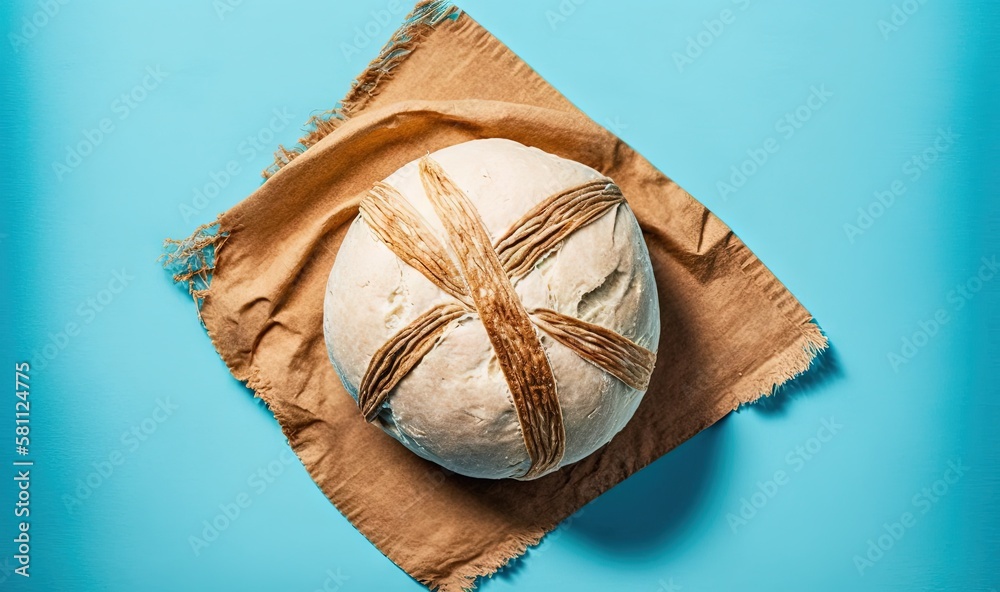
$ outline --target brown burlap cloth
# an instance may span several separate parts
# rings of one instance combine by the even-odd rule
[[[421,3],[338,108],[312,120],[313,130],[296,150],[282,150],[264,185],[189,239],[171,242],[169,258],[180,280],[189,280],[213,344],[234,374],[266,401],[313,480],[351,523],[391,560],[429,588],[450,591],[471,588],[478,576],[492,574],[588,502],[735,409],[766,394],[805,369],[827,342],[808,312],[720,219],[619,139],[588,118],[473,19],[445,2]],[[325,285],[341,241],[366,190],[411,160],[450,145],[490,136],[506,138],[587,164],[618,183],[643,228],[653,263],[662,315],[657,365],[648,391],[634,418],[609,444],[580,462],[533,482],[475,480],[451,473],[415,455],[363,418],[354,401],[344,390],[328,358],[321,327]]]

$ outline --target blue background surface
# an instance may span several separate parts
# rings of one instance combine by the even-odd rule
[[[995,590],[1000,588],[1000,542],[997,373],[1000,278],[976,285],[982,259],[1000,255],[997,86],[1000,9],[986,0],[895,2],[915,10],[897,30],[880,30],[879,21],[892,19],[894,0],[617,2],[607,0],[470,2],[460,4],[593,118],[617,132],[731,226],[816,317],[834,344],[821,369],[773,403],[735,413],[584,508],[524,558],[483,586],[483,590]],[[0,426],[0,589],[16,590],[331,590],[418,590],[422,587],[389,562],[330,505],[298,462],[282,463],[287,446],[276,422],[227,371],[196,320],[190,298],[156,264],[162,238],[183,236],[252,192],[277,143],[293,143],[309,115],[332,106],[404,16],[399,9],[384,26],[375,17],[398,6],[386,0],[348,2],[245,2],[223,13],[211,0],[152,3],[71,1],[45,16],[46,1],[18,0],[2,4],[2,138],[2,358],[4,364],[35,358],[31,381],[31,579],[9,574],[14,547],[13,392],[2,394]],[[198,556],[188,540],[242,492],[252,503]],[[179,208],[233,160],[239,169],[205,208],[186,219]],[[720,191],[719,184],[768,140],[779,149],[735,192]],[[60,174],[53,168],[107,117],[113,127],[78,165]],[[777,121],[806,103],[813,86],[833,93],[792,135]],[[892,546],[860,569],[856,561],[908,511],[913,517]],[[922,493],[946,476],[951,461],[968,468],[946,491]],[[896,182],[906,191],[879,212],[875,194]],[[788,476],[772,497],[754,496],[780,469]],[[894,368],[888,354],[902,352],[906,337],[922,344]],[[844,426],[817,448],[823,420]],[[347,49],[366,25],[378,40]],[[105,292],[121,269],[129,278],[120,293]],[[744,524],[733,520],[745,502],[759,506]],[[935,160],[917,177],[911,159],[922,154]],[[860,208],[880,214],[856,234]],[[941,130],[953,130],[953,138],[932,150]],[[159,400],[176,407],[168,416],[154,411]],[[934,330],[928,322],[941,310],[948,320]],[[121,93],[143,97],[128,107]],[[263,151],[244,142],[258,135]],[[145,78],[159,67],[165,79]]]

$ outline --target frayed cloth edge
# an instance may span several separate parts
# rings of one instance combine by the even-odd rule
[[[333,108],[310,118],[305,125],[306,135],[299,139],[297,144],[289,148],[280,145],[274,155],[274,162],[262,171],[262,176],[267,179],[319,141],[338,128],[377,94],[379,85],[383,79],[391,76],[393,71],[416,49],[420,41],[439,24],[446,19],[456,20],[463,12],[448,0],[425,0],[418,3],[376,57],[352,84],[352,88],[342,100]]]
[[[208,293],[213,273],[219,253],[229,236],[228,232],[222,231],[219,220],[199,226],[189,237],[182,239],[165,239],[163,246],[164,251],[159,259],[167,271],[171,273],[174,282],[186,286],[195,303],[199,319],[204,324],[201,314],[202,305]]]

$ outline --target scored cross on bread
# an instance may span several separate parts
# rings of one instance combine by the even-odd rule
[[[545,308],[525,311],[513,289],[511,280],[528,272],[543,255],[576,230],[604,214],[623,201],[621,190],[608,179],[598,180],[558,193],[533,208],[493,246],[472,203],[436,162],[424,156],[419,169],[424,188],[448,234],[449,243],[457,254],[458,264],[420,216],[390,184],[378,183],[360,205],[361,215],[385,245],[459,302],[430,309],[396,334],[372,358],[358,394],[358,403],[367,421],[374,421],[393,387],[417,364],[451,323],[470,311],[480,315],[511,391],[532,465],[524,477],[545,473],[562,460],[565,437],[554,377],[531,322],[584,358],[637,390],[646,389],[656,355],[615,332]]]

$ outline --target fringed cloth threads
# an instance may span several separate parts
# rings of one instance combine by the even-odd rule
[[[207,293],[218,254],[230,233],[221,231],[219,222],[212,222],[199,227],[186,239],[166,239],[163,246],[164,252],[160,258],[164,266],[172,275],[174,283],[185,283],[198,308],[199,319],[202,304]]]
[[[391,76],[394,69],[406,59],[417,47],[421,39],[445,19],[457,19],[462,11],[448,0],[432,0],[418,3],[401,28],[393,35],[377,56],[368,66],[360,78],[354,81],[348,95],[334,108],[307,120],[306,129],[310,131],[291,148],[280,146],[275,153],[274,163],[261,172],[266,180],[296,157],[336,129],[356,111],[361,109],[368,100],[374,95],[383,79]]]

